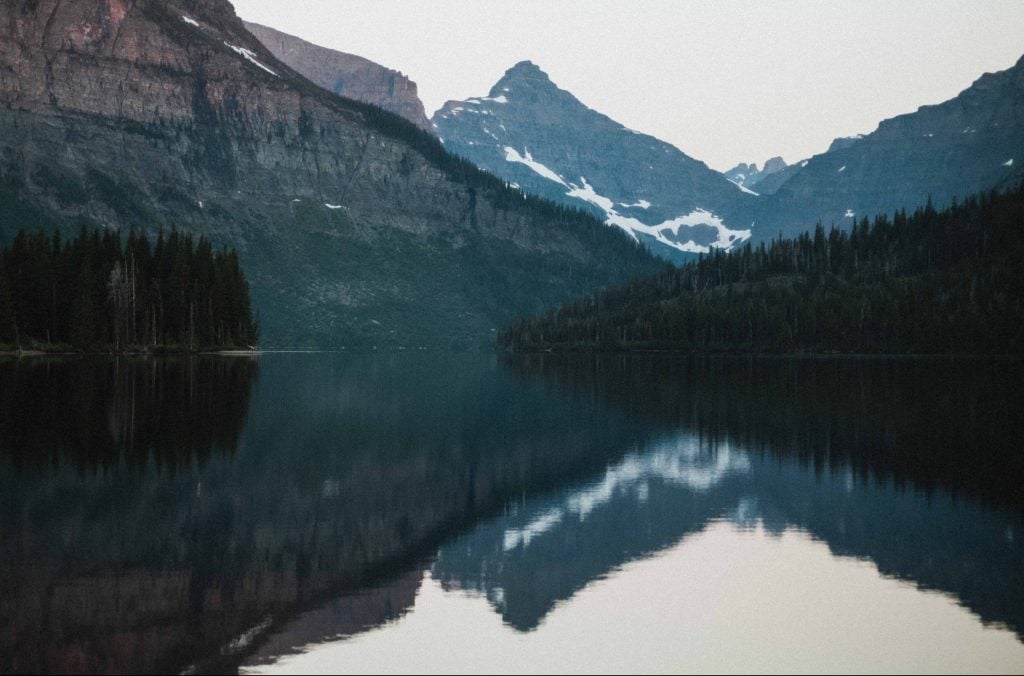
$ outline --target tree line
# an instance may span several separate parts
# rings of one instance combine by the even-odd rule
[[[1024,184],[1004,193],[990,192],[937,211],[930,202],[910,215],[903,211],[857,222],[850,230],[817,228],[798,237],[746,245],[734,253],[714,252],[694,262],[591,295],[537,317],[521,319],[498,334],[498,347],[508,351],[554,350],[651,350],[768,352],[949,353],[1024,353],[1024,279],[1018,271],[1024,252]]]
[[[257,342],[260,328],[253,314],[248,284],[235,249],[215,250],[209,240],[172,230],[166,237],[162,230],[154,241],[132,230],[125,238],[113,230],[89,231],[83,227],[78,236],[65,242],[59,234],[19,232],[9,246],[0,249],[0,344],[21,347],[65,346],[86,351],[109,350],[124,351],[174,347],[191,350],[215,347],[249,347]]]

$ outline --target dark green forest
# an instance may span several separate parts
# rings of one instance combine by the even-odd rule
[[[208,239],[172,231],[168,237],[162,231],[154,241],[133,231],[125,238],[112,230],[82,230],[76,238],[64,242],[59,234],[19,232],[10,245],[0,250],[0,345],[24,349],[47,348],[70,348],[82,351],[141,351],[172,348],[184,350],[254,346],[259,336],[258,322],[253,318],[248,281],[242,271],[236,251],[229,249],[215,251]]]
[[[509,351],[558,350],[651,350],[747,352],[898,353],[939,354],[949,353],[1016,354],[1024,353],[1024,280],[1020,268],[1024,255],[1024,185],[1003,193],[990,192],[937,211],[930,203],[909,216],[905,211],[856,223],[850,230],[826,229],[819,224],[813,233],[744,247],[733,253],[713,252],[692,263],[586,297],[538,317],[522,319],[498,334],[498,347]]]

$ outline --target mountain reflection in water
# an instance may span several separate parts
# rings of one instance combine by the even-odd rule
[[[497,358],[461,355],[269,355],[226,379],[207,369],[196,384],[174,367],[142,363],[150,392],[175,392],[126,403],[124,382],[143,383],[143,377],[83,375],[76,365],[63,375],[19,380],[37,388],[32,397],[78,414],[78,425],[26,424],[17,416],[0,417],[0,429],[18,431],[0,442],[0,585],[0,671],[85,671],[234,670],[239,664],[264,665],[327,642],[387,632],[439,589],[484,597],[503,622],[516,631],[542,635],[556,611],[585,599],[594,585],[623,582],[620,572],[676,551],[695,538],[718,537],[722,527],[786,539],[796,532],[824,544],[832,555],[871,562],[884,575],[948,595],[986,623],[1008,627],[1021,637],[1024,626],[1024,546],[1021,542],[1021,365],[1015,362],[875,360],[705,359],[647,356]],[[125,413],[141,401],[153,415],[128,415],[145,439],[178,439],[176,452],[122,453]],[[76,378],[109,383],[93,405],[62,400]],[[181,416],[165,408],[195,390],[205,406],[188,409],[202,433],[179,429]],[[95,445],[103,461],[81,461]],[[21,395],[3,406],[17,411]],[[0,380],[13,377],[2,362]]]

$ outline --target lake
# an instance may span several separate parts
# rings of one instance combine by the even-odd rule
[[[533,356],[414,353],[269,354],[254,358],[94,359],[1,359],[0,368],[0,672],[348,672],[955,672],[1024,673],[1024,364],[1013,360],[693,357],[661,355]]]

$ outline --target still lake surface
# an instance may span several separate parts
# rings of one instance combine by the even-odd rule
[[[1024,363],[1013,361],[875,359],[695,358],[672,356],[502,356],[402,353],[394,354],[269,354],[258,358],[0,360],[0,672],[563,672],[818,671],[1024,673]]]

